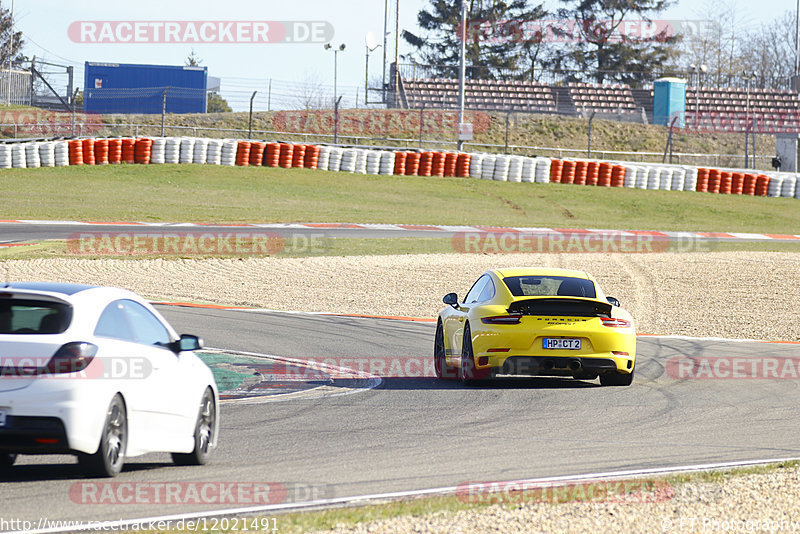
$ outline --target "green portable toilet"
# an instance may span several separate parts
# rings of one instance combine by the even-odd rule
[[[658,79],[654,81],[653,111],[653,123],[668,126],[674,117],[678,117],[675,125],[683,128],[685,117],[686,87],[686,81],[682,79],[668,77]]]

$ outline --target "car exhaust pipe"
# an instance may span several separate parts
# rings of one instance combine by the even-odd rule
[[[575,372],[580,370],[582,366],[582,364],[580,360],[575,359],[569,362],[568,367],[571,371]]]
[[[553,360],[546,360],[542,362],[542,369],[546,371],[552,370],[554,368],[554,364]]]

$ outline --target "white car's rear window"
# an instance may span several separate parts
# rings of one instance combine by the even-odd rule
[[[33,299],[7,298],[0,298],[0,334],[56,334],[64,332],[69,326],[72,316],[72,307],[65,303]]]

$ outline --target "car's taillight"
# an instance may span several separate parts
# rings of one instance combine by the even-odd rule
[[[606,318],[600,317],[601,321],[603,325],[607,327],[618,327],[625,328],[631,326],[631,322],[623,319],[615,318]]]
[[[52,357],[44,369],[42,373],[53,374],[80,372],[90,364],[97,352],[98,348],[96,345],[86,342],[70,342],[61,346]]]
[[[499,316],[493,316],[481,318],[481,322],[485,324],[519,324],[521,320],[522,315],[503,315]]]

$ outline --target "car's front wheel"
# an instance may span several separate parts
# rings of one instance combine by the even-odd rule
[[[214,433],[216,426],[216,407],[212,389],[206,389],[200,404],[199,411],[195,427],[194,438],[194,449],[189,453],[172,453],[172,458],[175,464],[180,465],[203,465],[207,462],[212,450],[212,443],[214,443]]]
[[[491,368],[480,369],[476,367],[475,362],[472,343],[471,330],[469,324],[466,324],[464,328],[462,345],[461,364],[459,371],[459,378],[462,383],[469,385],[486,379],[492,377],[492,372]]]
[[[446,355],[445,350],[443,326],[441,322],[438,322],[436,330],[434,344],[434,366],[436,377],[443,380],[453,380],[458,378],[457,368],[451,366],[446,363]]]
[[[100,477],[114,477],[121,471],[124,463],[127,443],[127,419],[125,405],[121,397],[118,393],[112,400],[108,407],[101,437],[97,452],[93,454],[80,453],[78,457],[79,463],[87,474]]]

